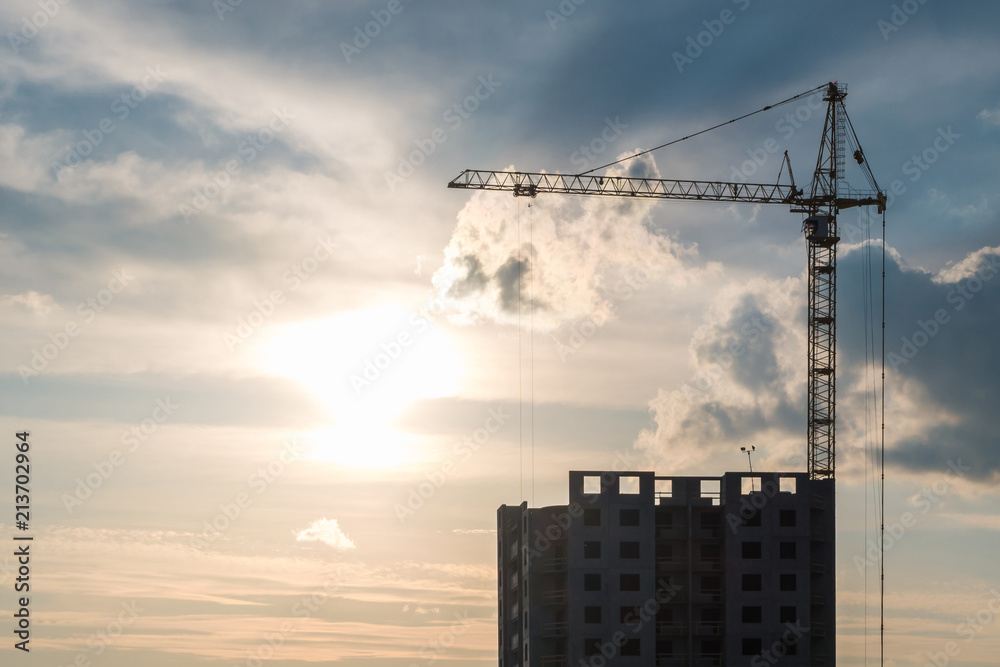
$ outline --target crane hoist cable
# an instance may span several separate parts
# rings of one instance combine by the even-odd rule
[[[533,265],[529,263],[528,267],[529,275],[530,342],[530,391],[531,409],[530,413],[531,421],[531,474],[532,506],[535,506],[535,461],[534,454],[535,450],[534,442],[535,405],[534,382],[534,335],[533,316],[535,302],[533,288]],[[532,205],[529,201],[528,207],[529,211],[529,246],[528,257],[530,263],[534,252],[533,237],[533,218]]]
[[[880,435],[881,503],[882,510],[881,521],[881,540],[884,545],[885,485],[885,344],[886,322],[885,310],[886,306],[886,277],[885,264],[886,242],[886,220],[885,209],[882,209],[882,245],[881,249],[882,289],[881,372],[881,431]],[[880,567],[880,664],[884,664],[884,650],[885,610],[884,604],[885,588],[885,565],[883,556]]]
[[[520,500],[524,502],[523,465],[523,403],[522,390],[523,382],[522,373],[521,314],[522,268],[520,261],[518,261],[518,391],[519,461]],[[520,199],[517,203],[517,247],[519,253],[521,244],[520,237]]]

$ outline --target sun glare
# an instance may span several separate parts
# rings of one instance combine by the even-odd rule
[[[314,321],[284,327],[263,345],[263,362],[268,371],[299,381],[322,402],[334,423],[330,428],[304,435],[311,449],[310,458],[363,467],[379,467],[404,464],[413,459],[412,450],[418,438],[394,429],[391,423],[407,405],[416,400],[452,395],[457,387],[460,365],[458,356],[446,333],[426,318],[395,307],[381,307],[324,320]]]

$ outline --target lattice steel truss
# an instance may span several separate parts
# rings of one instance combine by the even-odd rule
[[[808,469],[811,478],[833,478],[835,470],[836,364],[836,245],[839,240],[837,222],[838,202],[838,184],[843,179],[844,161],[845,112],[843,106],[846,88],[831,83],[823,100],[828,102],[823,132],[810,194],[811,201],[830,200],[824,207],[810,207],[808,211],[814,215],[825,209],[826,224],[821,227],[825,233],[807,234],[808,252],[808,343],[807,439]]]
[[[812,478],[833,478],[835,465],[836,258],[837,213],[840,209],[861,206],[877,206],[880,212],[884,210],[886,199],[882,192],[840,194],[838,188],[843,178],[845,158],[846,86],[829,83],[824,99],[828,105],[816,167],[808,196],[791,184],[760,184],[582,175],[574,175],[484,170],[466,170],[447,184],[451,188],[508,191],[517,196],[535,196],[541,193],[554,193],[725,202],[789,204],[792,212],[808,214],[811,220],[820,217],[826,224],[810,227],[807,235],[808,253],[808,389],[807,448],[808,470]],[[859,149],[855,155],[860,165],[865,159]]]

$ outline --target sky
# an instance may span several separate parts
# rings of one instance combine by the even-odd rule
[[[569,470],[627,469],[709,476],[746,469],[740,446],[755,444],[755,470],[805,470],[806,251],[800,216],[782,207],[539,196],[535,200],[445,187],[466,168],[578,173],[836,81],[848,85],[847,108],[879,186],[890,193],[886,222],[885,561],[886,665],[995,665],[999,651],[1000,450],[997,439],[1000,236],[996,159],[1000,145],[1000,6],[958,1],[798,3],[757,0],[605,3],[581,0],[504,2],[79,2],[8,0],[0,6],[0,423],[11,446],[0,468],[4,491],[3,539],[30,534],[30,653],[17,652],[11,617],[20,610],[13,546],[0,559],[5,654],[26,665],[342,665],[346,667],[474,666],[496,663],[495,515],[500,504],[565,504]],[[881,219],[851,210],[841,214],[838,309],[838,665],[865,665],[878,655],[877,469],[870,463],[880,424],[871,399],[881,322]],[[775,182],[786,150],[799,185],[809,182],[823,125],[822,101],[808,97],[614,167],[610,173],[721,181]],[[15,526],[16,434],[28,432],[30,529]]]

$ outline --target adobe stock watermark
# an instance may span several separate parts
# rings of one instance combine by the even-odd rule
[[[988,592],[990,596],[981,609],[968,617],[956,627],[956,634],[964,639],[963,643],[967,645],[976,639],[996,618],[1000,611],[1000,587],[995,587]],[[922,667],[946,667],[961,654],[963,647],[958,641],[950,640],[944,646],[941,652],[927,653],[928,660]]]
[[[793,111],[787,113],[775,123],[775,131],[780,133],[783,140],[787,141],[813,117],[824,109],[821,93],[816,93],[808,98]],[[746,152],[750,159],[744,161],[740,164],[732,166],[730,179],[734,182],[743,183],[756,174],[768,161],[771,156],[781,151],[778,139],[769,136],[759,147],[747,149]]]
[[[671,54],[679,73],[683,74],[684,68],[690,65],[703,54],[706,49],[710,48],[723,33],[728,25],[732,25],[739,14],[728,8],[721,11],[718,19],[703,20],[702,25],[706,28],[693,36],[689,35],[686,40],[687,46],[683,53],[675,51]],[[731,0],[733,4],[737,5],[742,13],[751,5],[751,0]]]
[[[560,23],[564,23],[570,16],[574,14],[578,7],[584,4],[587,0],[561,0],[557,7],[558,13],[552,10],[546,10],[544,15],[552,31],[556,30]]]
[[[485,101],[489,99],[503,83],[491,73],[477,78],[478,85],[470,95],[453,104],[443,112],[441,117],[449,129],[435,127],[426,137],[413,140],[414,148],[401,158],[394,170],[384,172],[386,184],[392,192],[426,162],[428,158],[436,152],[438,146],[446,142],[450,131],[457,131]]]
[[[628,643],[631,638],[640,633],[647,622],[655,621],[657,611],[684,590],[683,586],[661,577],[657,580],[654,596],[649,598],[627,615],[625,620],[629,624],[628,632],[620,629],[615,631],[610,639],[596,643],[592,646],[586,647],[585,656],[579,662],[580,667],[605,667],[609,664],[615,664],[615,659],[620,655],[625,656],[623,649]]]
[[[408,329],[400,332],[389,342],[381,344],[380,349],[374,356],[365,359],[360,372],[351,374],[350,381],[356,395],[360,396],[363,392],[381,377],[388,369],[429,327],[429,320],[415,313],[410,316],[408,323]]]
[[[100,656],[138,619],[140,614],[146,609],[138,606],[135,600],[120,603],[121,608],[116,617],[109,621],[104,628],[100,629],[88,636],[86,643],[88,650],[77,653],[73,660],[65,665],[65,667],[91,667],[96,664],[90,654],[92,653],[94,657]]]
[[[955,143],[962,135],[953,131],[952,126],[937,128],[935,137],[925,149],[902,164],[901,170],[911,183],[917,182]],[[839,222],[838,233],[849,243],[858,243],[867,239],[869,228],[869,214],[867,208],[859,207],[855,222]],[[908,192],[907,184],[901,179],[897,178],[886,189],[886,210],[892,208],[902,195]]]
[[[236,8],[241,5],[243,0],[213,0],[212,5],[221,23],[224,19],[226,14],[235,11]]]
[[[785,629],[781,637],[773,642],[771,646],[752,658],[750,663],[751,667],[768,667],[776,664],[784,657],[789,654],[791,647],[796,646],[809,631],[809,628],[803,627],[798,620],[794,622],[785,622]]]
[[[569,327],[569,335],[564,342],[554,335],[552,336],[557,353],[564,364],[570,356],[576,353],[602,329],[616,314],[622,304],[630,300],[650,283],[656,271],[664,266],[665,262],[663,256],[653,256],[642,265],[635,268],[618,280],[612,290],[615,298],[603,300],[590,313]]]
[[[938,335],[944,326],[952,321],[952,314],[961,311],[985,286],[1000,270],[1000,255],[994,255],[984,258],[973,275],[959,280],[945,297],[947,303],[951,305],[951,314],[946,308],[939,308],[926,320],[917,319],[914,331],[908,336],[902,336],[898,350],[888,354],[887,360],[893,369],[898,371],[899,367],[909,363]]]
[[[118,128],[112,116],[105,116],[91,129],[82,131],[83,138],[74,145],[66,145],[64,157],[52,160],[50,167],[54,178],[58,182],[64,170],[82,164],[83,160],[94,152],[95,148]],[[111,102],[110,111],[119,122],[125,121],[129,116],[165,79],[167,74],[158,66],[146,68],[146,75],[130,91],[123,93]]]
[[[733,341],[723,352],[714,355],[707,367],[700,369],[691,381],[684,383],[680,389],[671,391],[663,403],[671,417],[675,416],[681,405],[708,398],[712,388],[734,364],[738,362],[761,337],[768,334],[773,326],[778,320],[772,313],[761,312],[744,320],[739,329],[740,340]],[[790,303],[789,295],[779,290],[775,292],[786,303]]]
[[[852,559],[861,577],[867,568],[877,566],[884,554],[890,550],[903,539],[907,532],[918,524],[920,517],[925,515],[935,508],[950,491],[953,485],[967,472],[971,470],[972,466],[962,465],[961,458],[947,463],[948,468],[943,477],[932,485],[923,488],[914,502],[917,512],[904,512],[897,521],[893,521],[885,525],[885,531],[881,545],[870,537],[867,541],[867,548],[863,557],[856,555]]]
[[[459,638],[467,632],[472,623],[467,610],[461,613],[454,612],[455,621],[441,631],[435,639],[425,642],[419,650],[419,654],[424,660],[424,665],[432,665],[445,655],[449,650],[455,646]],[[410,663],[409,667],[420,667],[419,663]]]
[[[18,365],[17,372],[26,387],[30,378],[39,376],[69,346],[71,342],[83,332],[85,327],[93,322],[114,300],[134,278],[124,269],[112,272],[112,278],[107,282],[106,287],[77,305],[76,311],[82,320],[82,324],[74,320],[68,321],[62,328],[46,335],[49,341],[32,350],[30,363]]]
[[[417,312],[413,312],[408,319],[406,329],[398,332],[392,339],[380,345],[379,351],[365,358],[357,372],[350,375],[349,379],[356,395],[359,396],[381,378],[397,360],[402,357],[429,327],[430,323],[429,317],[439,316],[447,311],[447,306],[440,297],[435,297]]]
[[[202,532],[190,538],[189,545],[198,550],[203,550],[218,539],[242,516],[243,512],[252,506],[256,498],[263,494],[285,471],[288,463],[298,460],[305,449],[294,440],[290,439],[284,442],[277,457],[248,476],[246,483],[252,493],[245,491],[237,493],[232,500],[219,504],[219,512],[210,519],[204,521]]]
[[[489,410],[482,427],[475,429],[452,446],[450,457],[443,461],[438,468],[424,475],[426,480],[409,489],[405,503],[396,502],[393,506],[393,511],[401,524],[425,506],[457,471],[459,463],[467,462],[512,418],[512,414],[506,412],[502,406]]]
[[[91,464],[93,471],[80,478],[76,478],[76,487],[72,493],[62,493],[61,499],[67,512],[72,515],[75,508],[81,507],[99,488],[113,476],[117,468],[121,467],[127,460],[126,452],[133,453],[159,430],[160,426],[169,420],[180,406],[172,401],[170,397],[156,400],[151,415],[122,433],[119,441],[128,448],[124,451],[120,449],[112,450],[105,459]]]
[[[926,4],[927,0],[905,0],[898,5],[893,3],[891,6],[892,11],[889,16],[889,20],[880,19],[876,22],[876,26],[882,35],[884,41],[888,41],[892,33],[897,32],[905,25],[914,14],[916,14],[922,5]]]
[[[600,134],[586,144],[581,146],[570,155],[570,162],[581,171],[587,170],[597,158],[607,150],[622,134],[624,130],[630,126],[626,123],[621,122],[619,116],[615,116],[614,120],[606,118]]]
[[[936,131],[937,135],[925,149],[918,154],[914,154],[910,159],[904,162],[901,168],[903,174],[909,177],[909,182],[915,183],[939,160],[941,156],[949,150],[962,135],[953,131],[952,126],[938,127]],[[896,179],[888,186],[886,193],[887,197],[886,208],[891,207],[895,202],[896,198],[907,192],[906,183],[901,179]]]
[[[281,622],[278,631],[264,634],[260,643],[255,647],[246,649],[246,659],[241,663],[234,663],[232,667],[263,667],[265,662],[273,658],[276,654],[297,631],[299,623],[286,620]],[[309,619],[327,603],[333,594],[337,592],[341,586],[338,572],[328,576],[320,588],[300,598],[292,607],[292,614],[298,619]]]
[[[378,37],[382,34],[383,30],[389,26],[394,17],[402,13],[405,8],[401,0],[390,0],[384,9],[374,9],[369,12],[374,20],[366,22],[363,26],[355,26],[353,33],[354,37],[351,42],[341,41],[339,47],[347,63],[351,63],[353,58],[359,55]]]
[[[264,641],[254,649],[247,649],[247,658],[244,664],[248,667],[262,667],[264,661],[271,659],[275,654],[285,643],[289,637],[297,631],[297,624],[289,621],[282,621],[278,633],[271,633],[264,635]],[[341,582],[330,575],[326,580],[321,588],[303,597],[293,605],[292,612],[295,617],[302,619],[311,618],[313,614],[317,613],[341,587]]]
[[[574,501],[568,505],[565,511],[550,513],[551,523],[545,527],[544,533],[539,527],[535,529],[533,543],[530,537],[525,540],[527,544],[525,551],[528,565],[537,558],[541,557],[552,548],[555,543],[567,536],[574,522],[584,516],[584,506]],[[634,468],[633,456],[627,451],[617,450],[609,470],[601,471],[599,480],[601,492],[612,487],[618,483],[618,477],[615,472],[626,471]],[[599,493],[587,494],[587,504],[592,505],[598,501]]]
[[[732,534],[736,535],[741,527],[751,518],[758,514],[767,504],[781,492],[780,482],[776,482],[771,479],[766,479],[761,482],[759,491],[755,489],[750,493],[741,494],[738,514],[731,511],[727,513],[725,518]],[[806,462],[804,457],[796,459],[796,462],[789,466],[789,469],[799,469],[799,466],[804,467]]]
[[[38,0],[37,5],[40,9],[29,17],[25,16],[21,17],[21,29],[17,32],[8,32],[7,37],[11,48],[15,55],[19,55],[19,50],[38,34],[60,11],[70,0]]]
[[[234,352],[238,346],[246,341],[276,313],[277,307],[286,302],[286,293],[279,287],[268,292],[263,298],[255,300],[253,308],[246,315],[239,318],[233,331],[224,334],[223,339],[230,352]],[[288,292],[295,292],[311,277],[315,274],[321,265],[333,257],[333,250],[339,246],[329,237],[317,238],[315,246],[306,256],[292,264],[282,275],[283,283],[288,286]]]
[[[295,115],[284,109],[272,109],[273,115],[266,125],[246,137],[237,147],[235,156],[227,161],[223,168],[208,176],[202,186],[196,186],[190,204],[182,203],[177,207],[186,224],[190,224],[192,218],[206,209],[211,201],[215,200],[226,189],[231,185],[233,178],[239,175],[244,168],[255,160],[277,136],[286,130]]]

